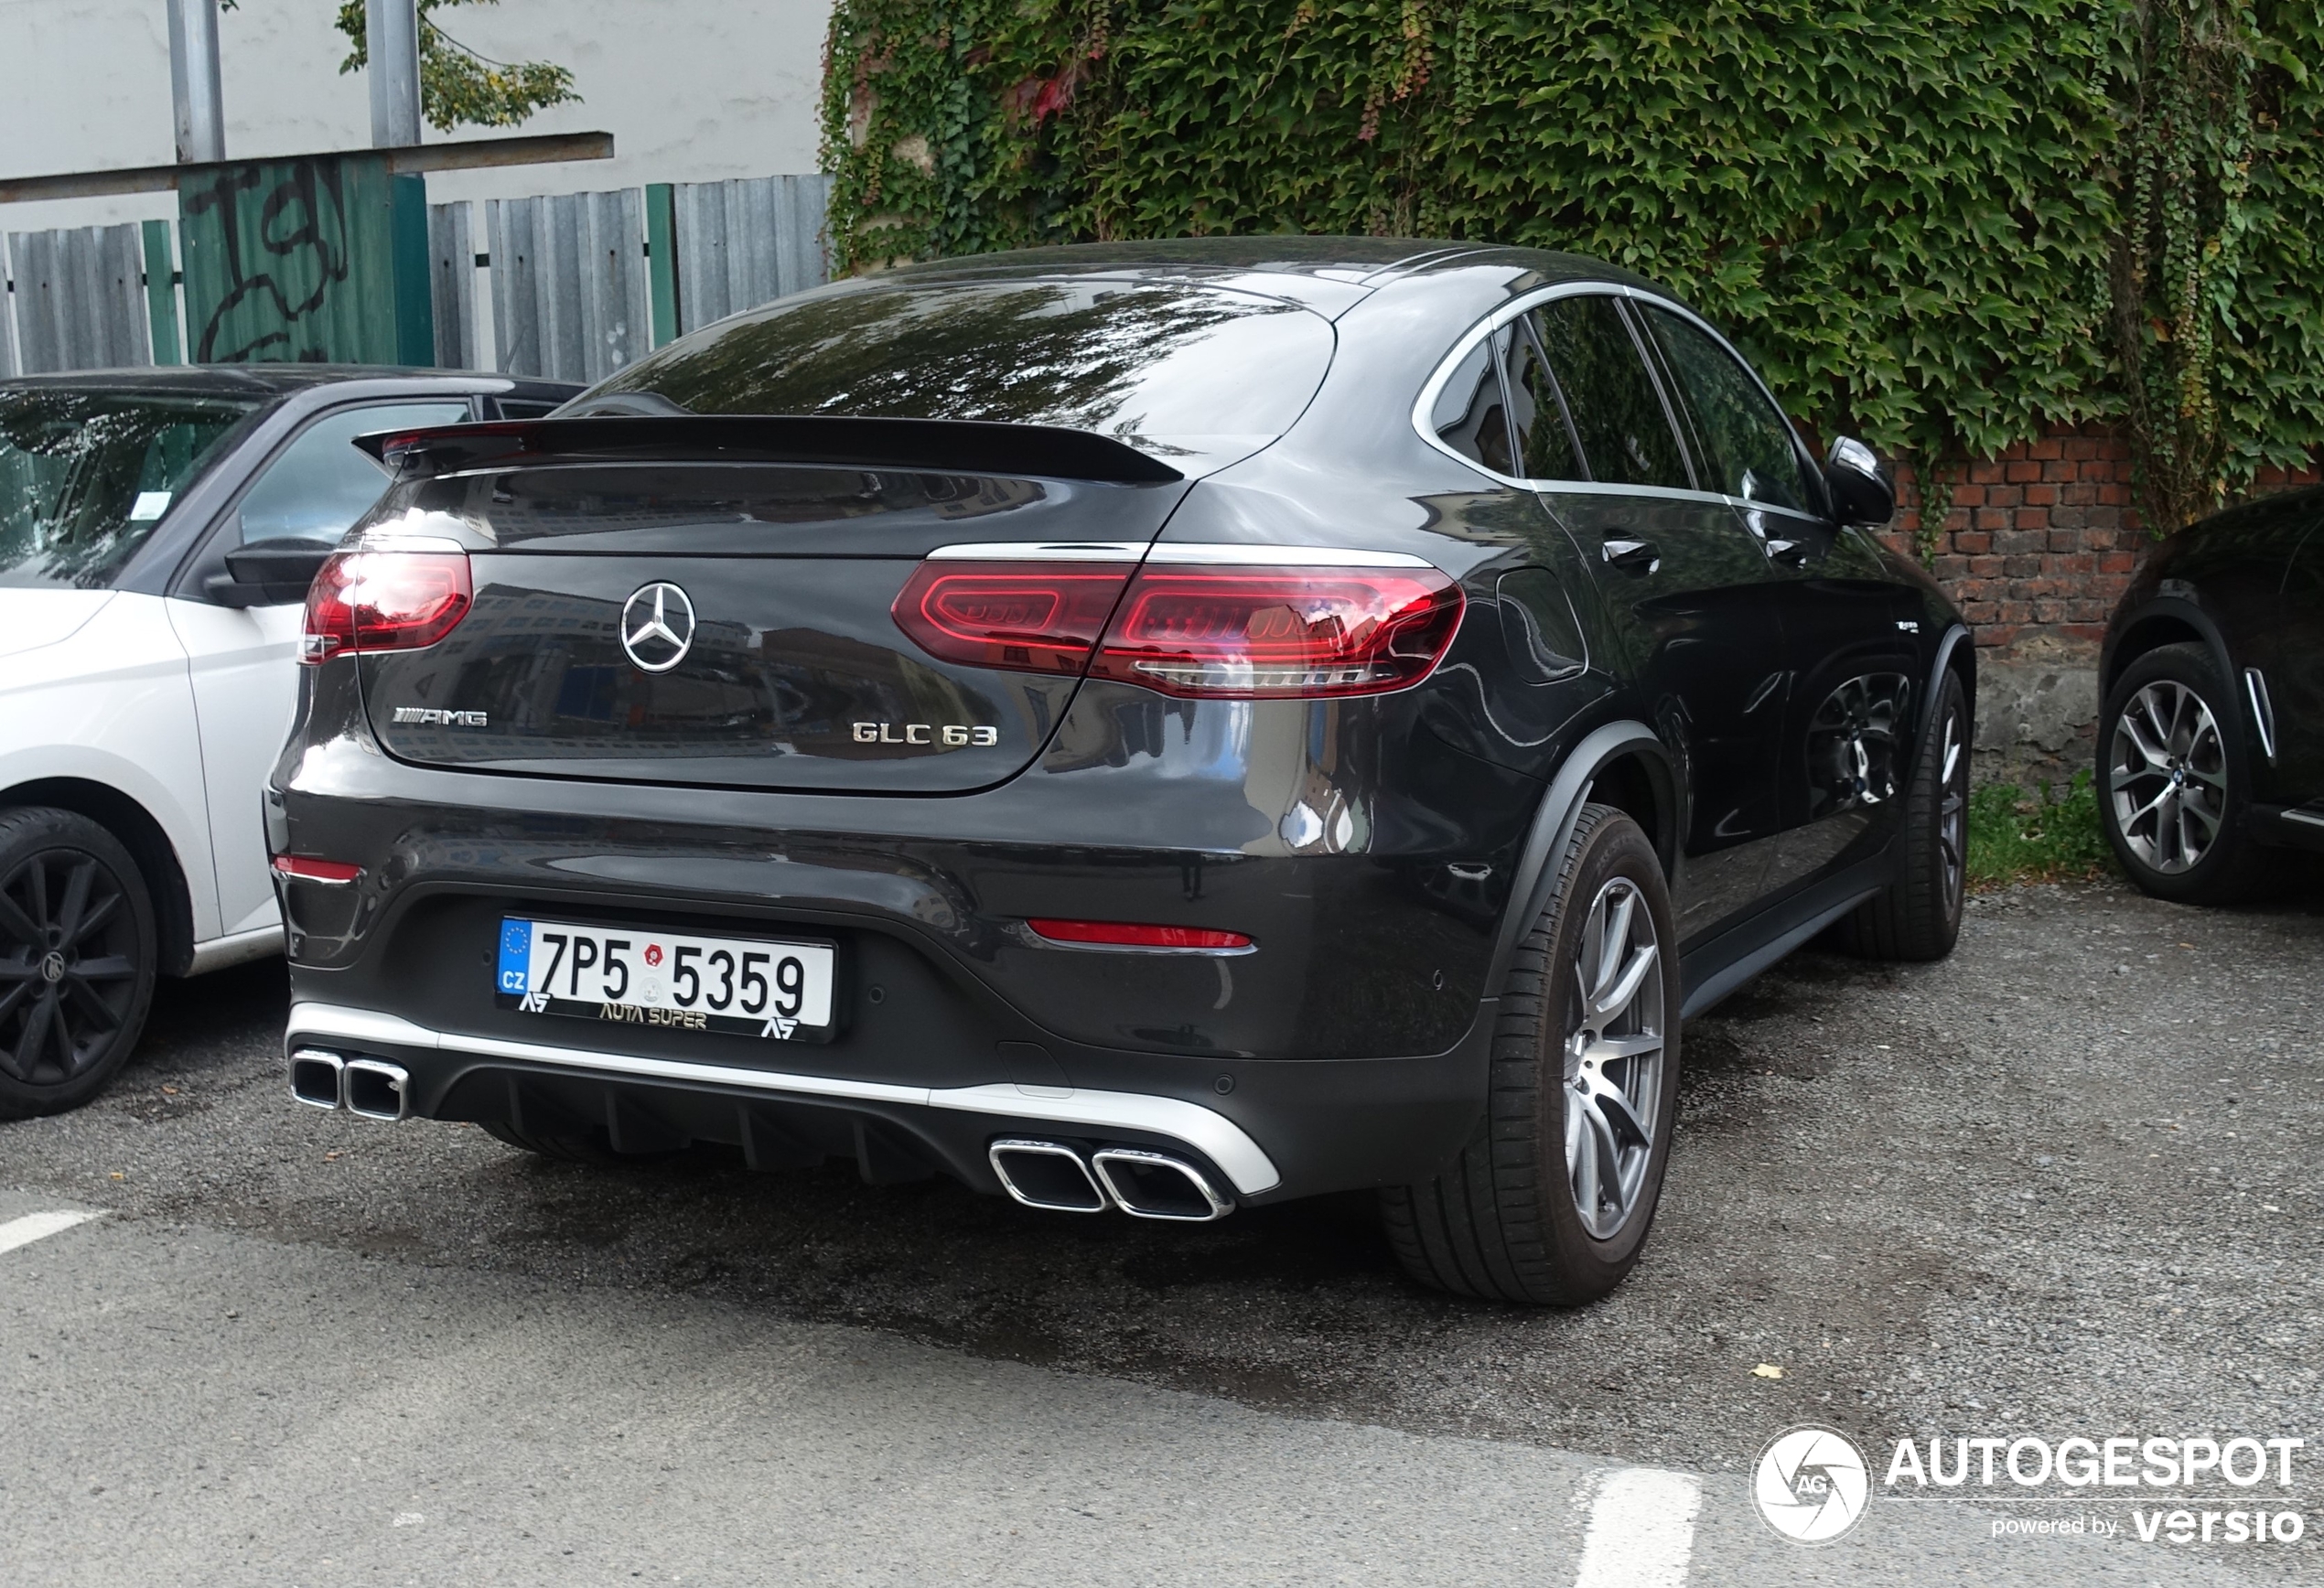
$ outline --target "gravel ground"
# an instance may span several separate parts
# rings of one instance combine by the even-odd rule
[[[2025,888],[1973,899],[1959,951],[1939,966],[1892,968],[1802,953],[1689,1028],[1669,1189],[1645,1261],[1615,1297],[1580,1313],[1528,1313],[1447,1302],[1400,1280],[1360,1196],[1248,1211],[1209,1228],[1049,1217],[943,1183],[869,1188],[847,1167],[772,1177],[705,1152],[659,1167],[606,1172],[536,1162],[466,1126],[377,1126],[292,1105],[275,1046],[285,993],[279,968],[257,967],[164,990],[145,1048],[110,1096],[77,1115],[0,1126],[0,1186],[48,1190],[126,1215],[568,1284],[718,1296],[802,1320],[867,1325],[947,1348],[1216,1394],[1264,1407],[1429,1432],[1460,1432],[1703,1471],[1741,1471],[1775,1431],[1802,1421],[1829,1422],[1884,1454],[1899,1436],[2215,1432],[2307,1438],[2308,1466],[2323,1459],[2324,1227],[2324,902],[2198,913],[2101,885]],[[2310,1537],[2298,1548],[2237,1550],[2238,1570],[2312,1581],[2324,1564],[2322,1497],[2304,1484]]]

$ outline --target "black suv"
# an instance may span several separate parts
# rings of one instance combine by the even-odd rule
[[[1525,251],[1327,238],[1064,248],[903,269],[781,300],[675,342],[547,420],[376,437],[398,480],[310,594],[303,703],[269,805],[295,982],[287,1046],[296,1097],[374,1116],[471,1120],[521,1148],[587,1159],[726,1142],[765,1168],[851,1156],[875,1183],[942,1174],[1042,1208],[1200,1221],[1248,1204],[1373,1186],[1405,1265],[1422,1281],[1472,1295],[1575,1304],[1619,1282],[1652,1223],[1673,1122],[1679,1023],[1827,928],[1867,954],[1940,957],[1957,930],[1973,656],[1959,617],[1930,581],[1864,532],[1892,503],[1869,452],[1843,440],[1821,467],[1717,331],[1652,284],[1586,259]]]

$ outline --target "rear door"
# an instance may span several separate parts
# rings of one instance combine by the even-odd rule
[[[1726,496],[1740,524],[1769,560],[1769,598],[1779,606],[1790,675],[1777,765],[1781,836],[1765,884],[1770,892],[1806,881],[1872,853],[1885,843],[1897,821],[1920,707],[1918,596],[1888,577],[1876,552],[1857,533],[1832,524],[1790,424],[1741,360],[1705,330],[1678,314],[1649,304],[1639,308],[1681,402],[1703,483]]]
[[[1087,602],[1093,641],[1127,573],[1188,488],[948,471],[674,459],[483,468],[410,484],[382,508],[387,528],[469,546],[474,606],[450,635],[425,650],[364,656],[360,678],[371,724],[391,754],[417,763],[494,772],[735,788],[926,795],[987,788],[1021,771],[1046,744],[1078,686],[1087,658],[1006,638],[1055,631],[1060,610]],[[911,607],[926,619],[1001,633],[993,658],[1045,668],[1027,672],[940,657],[906,632],[894,609],[922,567],[963,570],[940,586],[916,585]]]
[[[1779,820],[1774,762],[1785,703],[1786,668],[1768,559],[1723,500],[1699,485],[1666,401],[1624,307],[1610,295],[1555,298],[1526,317],[1511,370],[1512,412],[1524,406],[1517,392],[1530,388],[1536,418],[1527,462],[1548,506],[1572,531],[1625,632],[1630,669],[1648,695],[1657,727],[1679,756],[1690,802],[1676,900],[1684,939],[1747,908],[1762,893]]]

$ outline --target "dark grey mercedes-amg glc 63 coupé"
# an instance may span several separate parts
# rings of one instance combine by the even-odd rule
[[[1618,1283],[1648,1235],[1672,1140],[1681,1023],[1817,933],[1881,958],[1941,957],[1958,930],[1973,659],[1960,617],[1928,579],[1870,536],[1893,498],[1868,449],[1843,438],[1820,466],[1727,339],[1653,284],[1584,258],[1509,249],[1322,238],[1059,248],[894,270],[783,299],[677,340],[548,418],[372,437],[396,481],[310,592],[301,710],[267,796],[296,992],[286,1046],[296,1097],[378,1117],[472,1121],[522,1149],[592,1159],[728,1143],[763,1168],[851,1157],[875,1183],[941,1174],[1042,1209],[1194,1221],[1313,1194],[1377,1187],[1392,1244],[1419,1281],[1472,1296],[1574,1304]]]

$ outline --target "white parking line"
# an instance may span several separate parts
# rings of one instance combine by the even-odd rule
[[[1591,1507],[1576,1588],[1684,1588],[1701,1491],[1698,1479],[1686,1474],[1632,1467],[1613,1472],[1602,1484]]]
[[[0,1254],[28,1244],[102,1216],[97,1212],[53,1211],[27,1215],[0,1224]]]

